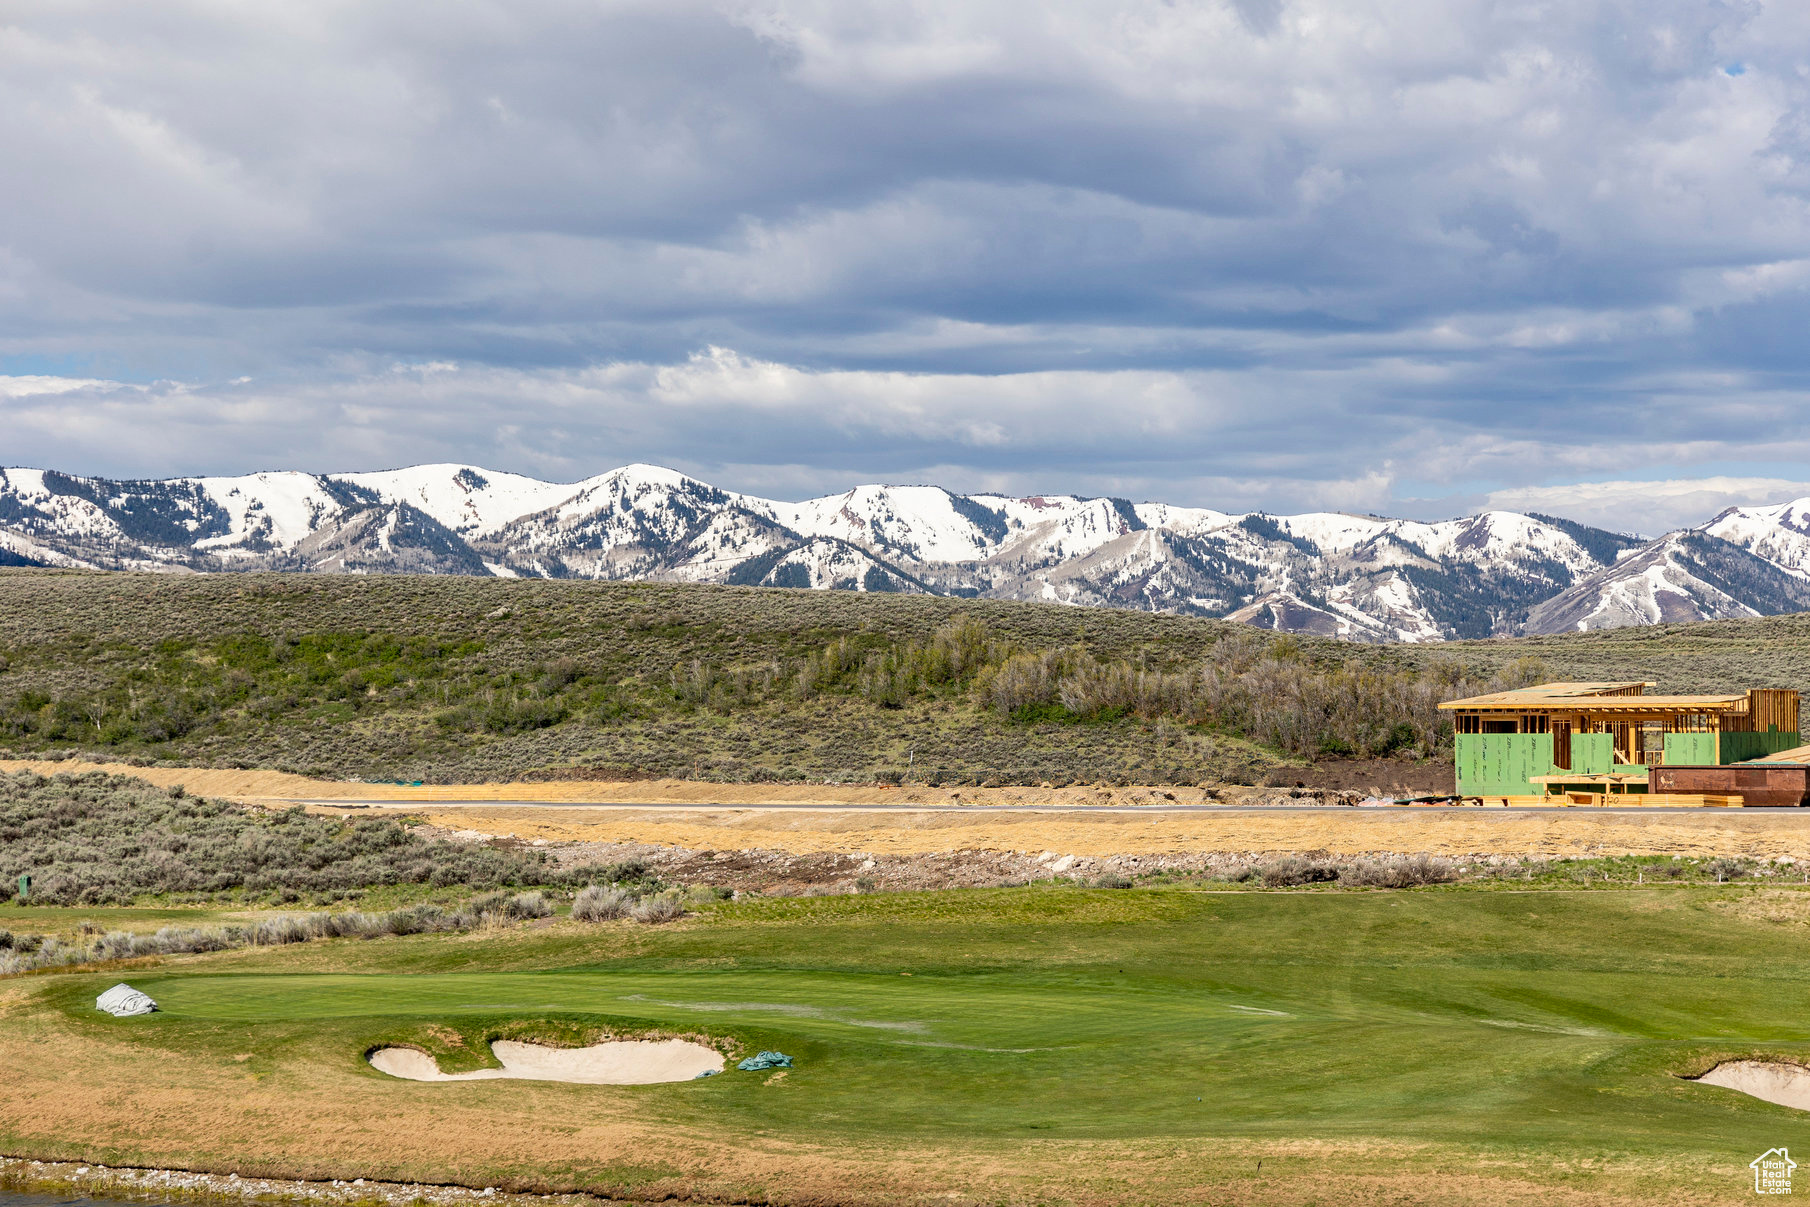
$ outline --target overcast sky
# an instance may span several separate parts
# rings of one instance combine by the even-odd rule
[[[1810,493],[1810,5],[1800,0],[1215,0],[627,3],[10,1],[0,14],[0,462],[116,476],[374,468],[449,459],[569,481],[633,460],[666,464],[730,488],[796,498],[875,480],[1030,493],[1106,493],[1231,509],[1340,509],[1434,517],[1498,504],[1646,532],[1705,519],[1723,506]]]

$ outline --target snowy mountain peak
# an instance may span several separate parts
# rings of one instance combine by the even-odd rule
[[[1648,543],[1560,519],[1497,510],[1431,523],[1326,512],[1279,516],[1070,495],[962,495],[937,486],[862,485],[822,498],[789,503],[729,492],[661,466],[632,463],[572,484],[448,462],[334,476],[287,471],[149,482],[81,478],[48,470],[0,469],[0,563],[126,569],[424,573],[631,579],[933,593],[1175,612],[1370,641],[1425,641],[1771,612],[1810,606],[1810,499],[1768,507],[1730,509],[1699,528]]]
[[[591,482],[608,479],[644,489],[715,489],[682,473],[664,467],[643,463],[634,463],[609,471]]]
[[[337,480],[370,491],[381,501],[409,504],[460,535],[484,536],[523,516],[545,510],[568,498],[579,486],[549,483],[520,475],[496,472],[464,464],[432,464],[376,472],[340,475]]]
[[[1797,575],[1810,579],[1810,498],[1801,498],[1793,501],[1767,507],[1729,508],[1698,530],[1732,543]]]
[[[1532,609],[1525,628],[1528,633],[1547,633],[1765,615],[1810,609],[1810,582],[1734,543],[1699,529],[1667,534],[1623,558],[1603,572],[1582,581]]]

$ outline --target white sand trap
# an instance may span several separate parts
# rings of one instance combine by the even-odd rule
[[[1810,1110],[1810,1068],[1789,1064],[1759,1061],[1735,1061],[1721,1063],[1696,1080],[1702,1083],[1731,1089],[1772,1103],[1802,1110]]]
[[[393,1047],[376,1050],[368,1057],[373,1067],[392,1076],[417,1081],[463,1081],[489,1079],[533,1079],[585,1084],[634,1085],[692,1080],[706,1072],[722,1072],[726,1061],[720,1053],[694,1042],[674,1039],[661,1041],[613,1041],[582,1048],[561,1049],[509,1040],[497,1040],[490,1046],[503,1067],[450,1074],[441,1071],[433,1057],[414,1049]]]

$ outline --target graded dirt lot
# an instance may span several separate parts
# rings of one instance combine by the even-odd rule
[[[484,805],[408,810],[446,828],[551,842],[645,843],[697,850],[775,850],[795,853],[914,854],[966,851],[1048,851],[1077,856],[1309,852],[1349,855],[1389,853],[1518,857],[1665,854],[1810,858],[1810,813],[1627,813],[1551,811],[1308,808],[1273,812],[1148,810],[1140,813],[1062,813],[1017,809],[934,812],[734,808],[717,810],[595,809]]]
[[[403,786],[313,780],[285,773],[62,762],[0,761],[0,770],[54,774],[96,770],[140,777],[164,787],[180,783],[197,794],[271,805],[305,800],[311,809],[355,815],[409,814],[468,837],[509,836],[528,842],[642,844],[698,851],[756,850],[811,854],[927,854],[965,851],[1048,852],[1078,856],[1323,852],[1335,855],[1391,853],[1509,857],[1681,854],[1810,860],[1810,810],[1537,810],[1309,807],[1248,811],[1236,806],[1314,802],[1277,789],[1106,787],[964,789],[823,785],[729,785],[675,780]],[[1079,806],[1113,811],[1058,811]]]

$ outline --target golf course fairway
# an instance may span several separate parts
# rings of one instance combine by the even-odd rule
[[[363,1177],[655,1197],[808,1203],[963,1201],[992,1203],[1733,1201],[1752,1193],[1746,1163],[1771,1147],[1810,1147],[1810,1115],[1685,1079],[1729,1058],[1810,1059],[1809,894],[1741,886],[1521,892],[1460,886],[1399,892],[1103,890],[1045,887],[737,902],[667,927],[576,924],[248,950],[0,981],[0,1150],[7,1154],[295,1177]],[[373,1047],[406,1042],[436,1053],[447,1072],[491,1063],[485,1041],[501,1034],[575,1044],[606,1034],[707,1036],[738,1057],[773,1048],[795,1058],[786,1074],[736,1072],[680,1084],[617,1087],[495,1080],[426,1084],[387,1078],[363,1060]],[[157,1015],[115,1020],[93,1011],[94,994],[124,978],[159,1001]]]

